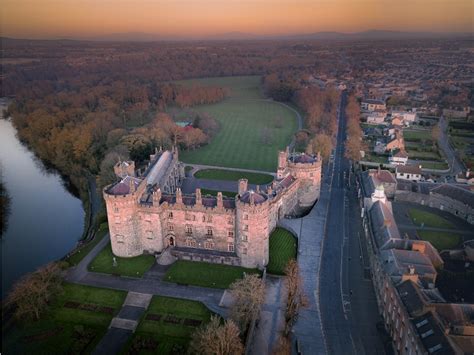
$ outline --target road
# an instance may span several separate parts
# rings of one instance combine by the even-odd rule
[[[351,173],[350,163],[344,156],[344,142],[346,138],[345,126],[346,120],[344,113],[346,98],[343,93],[339,113],[339,121],[336,147],[334,153],[334,162],[332,166],[332,183],[330,187],[330,195],[319,274],[319,301],[321,317],[327,353],[332,354],[346,354],[383,353],[383,347],[376,331],[376,324],[379,319],[373,288],[367,273],[368,260],[365,259],[366,253],[365,246],[359,238],[360,234],[360,213],[358,209],[356,190],[353,185],[355,181]]]
[[[450,144],[449,145],[449,140],[447,134],[448,125],[444,116],[441,116],[440,121],[439,119],[440,136],[438,140],[439,145],[444,152],[448,161],[450,168],[450,174],[455,175],[463,171],[463,164],[459,160],[454,150]]]

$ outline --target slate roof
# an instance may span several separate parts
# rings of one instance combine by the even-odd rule
[[[446,338],[442,329],[431,311],[421,316],[413,319],[414,327],[418,335],[426,349],[428,353],[443,354],[454,354],[454,351]]]
[[[371,220],[373,234],[378,248],[383,249],[391,246],[396,240],[401,239],[399,231],[392,213],[389,209],[386,204],[380,201],[376,201],[371,208],[369,212]]]
[[[455,200],[457,200],[463,203],[471,208],[474,208],[474,193],[470,191],[456,186],[451,184],[443,184],[432,189],[431,188],[431,192],[443,195]]]
[[[265,194],[260,192],[256,192],[252,190],[251,190],[244,192],[240,197],[240,201],[245,203],[249,203],[250,205],[251,199],[252,197],[255,204],[260,204],[265,202],[268,198]]]
[[[125,195],[130,193],[130,184],[132,180],[136,190],[142,181],[141,179],[129,176],[126,176],[120,181],[110,187],[106,192],[111,195]]]
[[[422,173],[422,171],[420,167],[419,166],[411,165],[398,165],[395,172],[400,173],[418,174],[421,175]]]

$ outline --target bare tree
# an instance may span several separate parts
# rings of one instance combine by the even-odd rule
[[[287,288],[288,289],[287,302],[285,313],[285,327],[284,334],[287,338],[290,331],[299,313],[299,310],[307,305],[307,301],[306,297],[304,293],[302,281],[299,272],[299,268],[295,259],[291,259],[288,263],[285,269]]]
[[[46,311],[51,300],[62,290],[60,272],[61,271],[57,263],[50,263],[34,272],[26,275],[16,283],[7,298],[6,307],[14,307],[14,317],[20,320],[40,319],[41,315]]]
[[[221,324],[219,317],[213,316],[208,324],[200,328],[193,334],[190,346],[190,352],[194,354],[213,355],[236,355],[243,354],[244,348],[240,337],[240,333],[238,327],[232,320],[228,320]]]
[[[243,279],[240,279],[231,284],[230,291],[235,301],[231,309],[231,317],[239,326],[240,329],[244,334],[247,329],[253,316],[259,312],[261,306],[264,301],[265,293],[265,284],[258,274],[246,274]]]

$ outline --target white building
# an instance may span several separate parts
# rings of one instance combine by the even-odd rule
[[[415,181],[420,181],[422,176],[421,166],[407,165],[398,165],[396,168],[396,179]]]
[[[366,99],[361,102],[361,109],[367,111],[382,111],[386,110],[386,106],[385,101],[381,100],[371,99]]]
[[[406,165],[408,160],[408,155],[405,151],[401,150],[394,154],[389,157],[389,163],[393,165]]]
[[[393,119],[394,118],[397,117],[402,118],[402,120],[405,124],[409,123],[413,123],[417,118],[417,114],[416,112],[408,111],[392,111],[391,115]]]
[[[380,124],[384,123],[386,117],[386,113],[384,112],[371,112],[367,117],[367,123],[370,124]]]

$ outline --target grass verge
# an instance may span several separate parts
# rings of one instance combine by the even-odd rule
[[[93,240],[83,245],[75,250],[73,254],[66,258],[65,260],[70,266],[74,266],[78,264],[102,239],[108,232],[108,223],[102,223],[99,228]]]
[[[233,181],[237,181],[242,178],[248,179],[250,184],[254,184],[261,185],[271,183],[274,179],[272,175],[265,174],[259,173],[252,173],[248,172],[227,170],[219,169],[204,169],[196,172],[194,175],[195,178],[204,179],[222,180]]]
[[[455,228],[453,224],[442,217],[436,214],[432,213],[422,210],[414,208],[410,208],[408,212],[410,217],[415,225],[419,225],[424,224],[425,227],[440,228],[445,228],[450,229]]]
[[[114,254],[112,252],[110,242],[96,257],[88,266],[89,271],[97,272],[116,275],[132,277],[142,277],[145,272],[150,269],[155,261],[154,255],[144,255],[128,258],[115,257],[117,263],[115,267],[113,263]]]
[[[288,231],[282,228],[276,228],[270,236],[269,245],[270,250],[269,251],[270,257],[269,262],[267,266],[267,271],[272,274],[284,275],[284,270],[290,259],[296,259],[297,251],[297,241],[295,237]]]
[[[214,288],[226,289],[237,279],[242,278],[244,273],[259,273],[260,271],[256,269],[250,269],[234,266],[191,261],[179,260],[173,264],[165,275],[163,279],[165,281],[183,284]]]
[[[418,236],[423,240],[428,241],[439,251],[447,249],[453,249],[459,246],[462,240],[461,236],[457,234],[446,232],[442,232],[421,230],[417,230]]]

